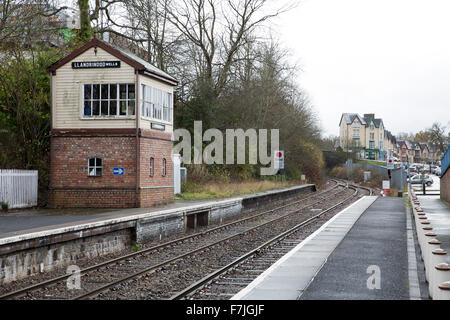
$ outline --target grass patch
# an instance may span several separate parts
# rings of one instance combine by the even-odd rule
[[[236,197],[246,194],[250,194],[262,192],[270,190],[286,188],[296,185],[300,183],[293,181],[280,182],[274,181],[243,181],[241,182],[215,183],[213,182],[202,184],[184,183],[182,186],[182,192],[179,196],[184,200],[201,200],[225,198]]]
[[[383,161],[367,160],[359,160],[356,162],[361,163],[365,163],[375,165],[381,166],[385,166],[386,164],[387,163]]]

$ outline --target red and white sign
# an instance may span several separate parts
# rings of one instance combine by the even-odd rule
[[[386,167],[387,165],[387,169],[394,169],[394,162],[392,158],[388,158],[387,160]]]
[[[274,153],[274,163],[275,169],[284,169],[284,151],[278,150],[277,149]]]

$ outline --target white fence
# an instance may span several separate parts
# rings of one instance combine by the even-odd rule
[[[38,171],[30,170],[0,170],[0,203],[4,202],[8,204],[8,208],[23,208],[35,206],[37,205],[38,189]]]

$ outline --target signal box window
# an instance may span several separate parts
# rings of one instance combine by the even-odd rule
[[[84,84],[83,89],[83,118],[98,117],[110,117],[131,116],[135,115],[135,84]]]

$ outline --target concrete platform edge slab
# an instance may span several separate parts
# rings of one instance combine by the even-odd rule
[[[421,300],[421,296],[419,282],[417,266],[416,257],[413,228],[411,215],[407,206],[406,205],[405,212],[406,210],[407,226],[407,237],[408,259],[408,266],[409,288],[410,300]]]

